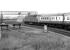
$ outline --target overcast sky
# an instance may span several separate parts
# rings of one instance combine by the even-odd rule
[[[52,14],[57,13],[65,13],[70,12],[70,0],[0,0],[0,11],[38,11],[39,14],[51,14],[54,13]]]

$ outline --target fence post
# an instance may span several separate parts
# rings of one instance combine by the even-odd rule
[[[44,32],[48,32],[47,25],[44,25]]]

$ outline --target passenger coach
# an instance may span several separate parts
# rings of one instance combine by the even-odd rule
[[[31,24],[35,24],[38,25],[36,24],[42,25],[47,24],[48,26],[52,26],[65,28],[69,28],[70,26],[70,13],[65,13],[61,14],[54,14],[44,15],[40,14],[42,15],[38,14],[36,14],[30,15],[26,17],[25,18],[24,22],[27,23]]]

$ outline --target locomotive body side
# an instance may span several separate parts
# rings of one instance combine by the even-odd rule
[[[24,21],[32,24],[38,23],[39,24],[45,24],[57,26],[62,28],[66,28],[70,27],[70,13],[66,13],[68,14],[54,14],[50,15],[52,14],[48,15],[40,15],[40,14],[36,16],[32,15],[30,15],[24,18],[26,19],[23,20],[26,20]]]
[[[36,24],[38,21],[37,17],[36,19],[37,15],[29,15],[25,17],[24,22],[27,23],[32,24]]]

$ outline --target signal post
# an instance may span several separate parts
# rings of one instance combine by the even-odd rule
[[[44,32],[48,32],[48,30],[47,25],[44,25]]]

